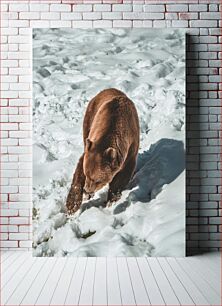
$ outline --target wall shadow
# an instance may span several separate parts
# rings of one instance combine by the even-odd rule
[[[199,44],[195,43],[195,38],[191,35],[187,34],[186,37],[186,217],[186,255],[189,256],[196,255],[201,253],[199,246],[199,209],[201,193],[200,192],[200,123],[199,100],[200,96],[199,87],[199,77],[197,69],[199,65],[198,52],[195,48]]]

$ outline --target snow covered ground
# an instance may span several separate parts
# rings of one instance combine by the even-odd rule
[[[33,189],[33,256],[184,256],[185,252],[185,90],[185,34],[184,30],[146,29],[128,30],[124,29],[102,30],[34,29],[33,34]],[[106,208],[103,203],[106,198],[106,189],[97,192],[93,199],[83,203],[81,210],[71,217],[67,217],[65,211],[65,203],[74,170],[78,160],[83,151],[82,132],[82,121],[88,101],[101,90],[112,86],[125,92],[137,107],[141,127],[140,147],[136,173],[127,190],[124,191],[120,200],[110,208]]]

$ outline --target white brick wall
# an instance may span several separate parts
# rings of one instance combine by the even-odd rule
[[[41,3],[34,0],[26,1],[3,0],[1,6],[1,139],[1,248],[8,249],[31,247],[31,159],[31,108],[31,27],[71,27],[75,28],[110,27],[186,27],[189,34],[187,48],[187,241],[188,253],[200,250],[215,250],[220,247],[221,234],[222,230],[220,202],[221,196],[221,183],[219,137],[219,132],[221,119],[220,112],[222,94],[221,77],[222,72],[221,63],[221,36],[220,23],[222,6],[219,0],[86,0],[45,0]]]

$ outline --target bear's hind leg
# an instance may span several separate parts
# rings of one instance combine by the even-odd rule
[[[115,175],[117,176],[115,176],[110,184],[108,194],[108,199],[107,206],[111,206],[113,204],[111,203],[117,201],[120,199],[122,190],[126,187],[130,180],[134,172],[136,163],[135,160],[135,158],[132,158],[128,160],[122,170]]]
[[[66,204],[67,210],[70,215],[75,213],[80,207],[82,203],[83,193],[84,186],[85,182],[85,176],[83,170],[83,163],[84,153],[80,158],[75,171],[72,182],[71,187],[69,193],[67,197]]]

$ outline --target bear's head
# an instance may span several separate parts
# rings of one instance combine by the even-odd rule
[[[118,171],[119,171],[122,164],[122,160],[120,155],[116,149],[112,147],[105,148],[100,145],[95,143],[88,139],[86,139],[83,166],[83,170],[86,178],[85,183],[84,189],[87,194],[92,194],[111,182]]]

